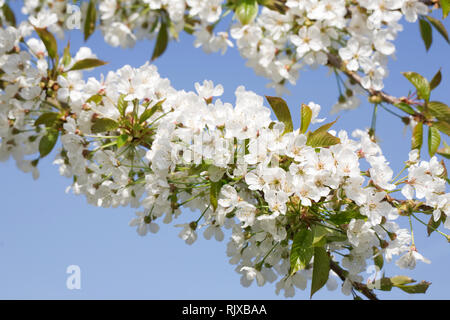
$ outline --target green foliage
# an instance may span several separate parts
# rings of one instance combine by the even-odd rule
[[[421,19],[419,20],[420,32],[421,36],[424,43],[427,51],[428,51],[431,46],[433,38],[432,37],[432,28],[429,22],[423,19]]]
[[[290,254],[290,261],[291,269],[290,274],[292,275],[301,270],[306,269],[310,262],[313,256],[314,252],[313,243],[314,235],[312,231],[303,227],[301,230],[297,232],[294,236]]]
[[[331,126],[335,124],[337,120],[333,121],[333,122],[323,125],[314,131],[313,132],[309,132],[307,138],[307,145],[313,147],[324,147],[324,148],[340,143],[340,139],[330,134],[327,130],[331,128]]]
[[[412,142],[411,149],[417,149],[420,151],[421,148],[423,143],[423,124],[422,122],[418,122],[414,128],[413,130],[412,137]]]
[[[59,113],[53,112],[49,112],[43,114],[37,118],[34,124],[34,126],[44,125],[47,127],[52,127],[53,125],[59,117]]]
[[[304,104],[302,104],[301,109],[301,125],[300,132],[304,134],[307,130],[310,124],[312,116],[312,111],[310,107]]]
[[[80,70],[84,69],[88,69],[93,68],[107,64],[107,62],[98,59],[90,58],[85,58],[87,59],[83,59],[76,62],[68,71]]]
[[[258,4],[256,0],[239,0],[235,10],[235,14],[243,26],[244,25],[251,23],[256,17],[258,13]]]
[[[40,157],[42,158],[49,154],[53,149],[56,144],[59,135],[59,131],[55,129],[51,128],[47,130],[45,134],[41,139],[39,143],[39,149]]]
[[[431,90],[430,85],[426,78],[415,72],[403,72],[402,74],[413,84],[417,91],[418,97],[426,101],[429,101],[430,95]]]
[[[267,99],[275,114],[278,120],[285,124],[285,128],[284,133],[291,132],[293,131],[293,124],[291,114],[289,108],[287,104],[283,99],[278,97],[266,96],[266,100]]]
[[[92,133],[98,133],[112,131],[118,128],[119,124],[114,120],[107,118],[101,118],[95,120],[91,128]]]
[[[434,155],[437,151],[439,147],[441,140],[440,134],[438,130],[434,127],[430,126],[428,132],[428,148],[430,157],[434,156]]]
[[[314,247],[314,262],[312,279],[311,288],[311,297],[319,290],[325,285],[328,280],[330,268],[330,258],[325,248],[321,247]]]
[[[93,33],[95,31],[96,23],[97,15],[96,17],[97,12],[95,6],[95,0],[90,0],[86,13],[86,16],[84,26],[84,40],[87,41],[88,39]]]
[[[162,16],[161,19],[160,28],[157,37],[156,42],[153,53],[151,59],[153,61],[162,55],[165,51],[168,45],[169,37],[168,30],[168,26],[166,22],[164,20]]]
[[[50,33],[47,29],[43,28],[36,28],[37,27],[34,28],[40,38],[43,42],[47,50],[48,54],[51,58],[56,59],[58,50],[57,47],[57,43],[52,33]]]
[[[152,107],[148,109],[145,110],[141,115],[139,119],[139,123],[143,123],[144,122],[151,117],[154,113],[158,111],[162,111],[162,104],[164,103],[165,99],[158,102]]]

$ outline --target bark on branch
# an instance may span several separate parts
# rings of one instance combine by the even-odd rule
[[[353,287],[366,297],[371,300],[378,300],[377,296],[374,294],[372,290],[367,287],[368,286],[361,283],[356,282],[352,282]],[[337,263],[331,260],[330,261],[330,267],[339,277],[342,281],[346,281],[346,271],[341,268]]]

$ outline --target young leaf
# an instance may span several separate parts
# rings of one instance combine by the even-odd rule
[[[381,270],[383,268],[384,262],[383,255],[380,250],[376,247],[375,246],[373,247],[374,261],[375,265]]]
[[[439,120],[441,120],[445,122],[450,123],[450,107],[443,103],[438,101],[431,101],[428,105],[428,107],[432,115],[436,117]]]
[[[114,120],[107,118],[101,118],[96,120],[95,121],[91,128],[92,133],[99,133],[103,132],[112,131],[118,128],[118,123]]]
[[[405,276],[395,276],[390,278],[391,281],[394,286],[401,285],[403,285],[415,282],[417,281],[409,277]]]
[[[96,15],[95,0],[90,0],[89,4],[88,5],[84,27],[84,40],[87,41],[88,39],[92,34],[95,30],[96,24]]]
[[[119,97],[117,105],[118,110],[121,115],[124,116],[125,114],[126,109],[128,105],[128,101],[124,100],[126,94],[121,94]]]
[[[127,134],[124,134],[120,135],[117,139],[117,148],[119,148],[119,149],[124,145],[125,145],[128,140],[129,136]]]
[[[222,182],[220,181],[216,182],[211,182],[210,193],[210,202],[212,206],[214,211],[217,209],[218,203],[218,199],[222,186]]]
[[[361,214],[360,214],[359,210],[355,209],[354,210],[350,210],[338,212],[339,213],[330,215],[329,220],[333,223],[338,225],[347,224],[353,219],[362,219],[367,218]]]
[[[324,246],[326,243],[326,236],[330,233],[327,228],[324,227],[320,225],[315,225],[313,229],[313,236],[314,234],[312,246]]]
[[[310,132],[307,139],[307,145],[315,148],[320,147],[326,148],[340,143],[340,139],[339,138],[334,136],[327,132],[319,131],[320,132],[315,131],[314,132]]]
[[[155,112],[163,110],[162,109],[162,105],[165,100],[166,99],[164,99],[155,104],[154,106],[149,109],[146,109],[141,115],[139,119],[139,123],[143,123],[144,122],[152,116]]]
[[[427,52],[431,46],[432,42],[432,28],[430,24],[430,23],[423,19],[421,19],[419,20],[420,32],[421,36],[425,45]]]
[[[64,67],[68,66],[69,65],[71,61],[70,46],[70,41],[69,41],[64,49],[62,60],[62,63]]]
[[[434,220],[434,216],[432,215],[429,220],[428,224],[427,225],[427,235],[430,236],[434,231],[438,229],[442,221],[442,219],[438,219],[437,221]]]
[[[426,16],[426,17],[440,34],[444,37],[447,42],[450,43],[450,41],[448,33],[445,27],[441,21],[437,19],[430,16]]]
[[[43,124],[44,125],[47,127],[50,127],[55,123],[59,116],[59,114],[55,112],[47,112],[49,113],[45,113],[40,116],[36,120],[34,124],[36,127]]]
[[[430,282],[422,281],[421,282],[414,285],[396,285],[394,286],[410,294],[425,293],[427,293],[426,292],[428,288],[431,284]]]
[[[442,77],[441,70],[439,70],[434,76],[431,81],[430,84],[430,89],[433,90],[441,83]]]
[[[93,102],[98,105],[102,100],[103,98],[103,96],[99,94],[94,94],[96,95],[92,95],[88,100],[87,98],[86,103]]]
[[[162,55],[165,51],[167,47],[168,43],[168,30],[167,25],[166,23],[162,21],[160,27],[156,41],[156,42],[153,53],[151,59],[153,61]]]
[[[307,130],[310,124],[312,116],[312,111],[310,107],[304,104],[302,104],[301,109],[301,126],[300,131],[301,133],[305,133]]]
[[[443,147],[438,150],[437,151],[438,154],[448,159],[450,159],[450,147],[444,140],[444,147]]]
[[[9,3],[4,2],[2,8],[3,14],[6,20],[10,25],[15,27],[16,25],[16,19],[14,13],[8,4]]]
[[[41,139],[39,143],[39,149],[40,157],[42,158],[49,154],[52,150],[56,144],[59,135],[59,131],[54,129],[48,129],[46,133]]]
[[[426,101],[428,101],[430,96],[430,91],[431,91],[429,82],[424,77],[419,74],[415,72],[403,72],[402,74],[413,84],[417,91],[418,95],[418,97]]]
[[[432,126],[436,128],[441,132],[449,136],[450,136],[450,124],[449,122],[441,121],[436,121],[438,122],[433,122]]]
[[[310,262],[313,256],[314,252],[312,245],[314,236],[312,231],[305,228],[295,234],[292,245],[290,255],[290,261],[291,269],[290,274],[292,275],[298,271],[306,268]]]
[[[429,127],[428,136],[428,148],[430,156],[431,158],[436,153],[439,147],[441,139],[440,135],[439,130],[431,126]]]
[[[414,110],[411,106],[403,102],[401,102],[397,104],[394,105],[398,108],[407,113],[411,115],[415,115],[416,112]]]
[[[314,293],[321,289],[325,285],[328,280],[330,268],[330,259],[326,250],[322,247],[314,247],[314,260],[312,280],[311,287],[311,293],[310,297],[312,297]]]
[[[412,138],[412,142],[411,149],[417,149],[420,151],[423,141],[423,124],[422,122],[418,122],[414,128],[413,131]]]
[[[90,58],[85,58],[87,59],[83,59],[76,62],[68,71],[72,71],[86,69],[94,68],[100,66],[107,64],[107,62],[98,59]]]
[[[442,9],[443,15],[443,19],[445,19],[448,15],[450,11],[450,0],[440,0],[440,4]]]
[[[54,59],[57,55],[57,43],[52,33],[51,33],[44,28],[40,28],[34,27],[35,30],[44,44],[50,57]]]
[[[288,107],[286,103],[283,99],[278,97],[266,96],[266,100],[267,99],[275,114],[278,120],[284,123],[285,127],[284,133],[291,132],[293,131],[293,124],[292,119],[289,108]]]
[[[240,0],[235,10],[235,14],[243,26],[244,25],[251,23],[256,17],[258,13],[258,4],[256,0]]]

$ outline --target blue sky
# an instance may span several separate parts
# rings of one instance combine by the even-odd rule
[[[158,234],[141,237],[127,224],[134,215],[134,209],[128,208],[111,209],[97,208],[87,204],[83,197],[64,193],[71,181],[59,175],[56,165],[52,165],[53,153],[39,164],[41,178],[35,182],[30,175],[20,172],[11,161],[0,163],[0,200],[0,298],[17,299],[284,299],[275,294],[275,284],[268,284],[261,288],[254,284],[249,288],[242,287],[239,282],[240,276],[229,263],[225,252],[226,241],[205,240],[201,237],[190,247],[177,237],[179,230],[171,225],[162,225]],[[225,87],[224,101],[234,102],[234,90],[241,84],[261,95],[275,95],[274,91],[265,87],[267,80],[257,76],[248,68],[236,49],[231,49],[223,56],[216,54],[208,55],[193,47],[193,37],[182,34],[180,42],[171,42],[165,54],[155,62],[161,75],[169,78],[176,89],[194,90],[194,83],[209,79]],[[417,24],[405,24],[405,29],[397,40],[397,60],[390,63],[390,76],[385,82],[387,92],[401,97],[413,88],[399,72],[416,71],[430,78],[442,67],[443,82],[432,94],[432,100],[448,102],[450,67],[448,61],[450,46],[435,31],[433,46],[427,54],[420,38]],[[414,222],[417,247],[422,254],[432,261],[431,265],[421,264],[413,271],[399,270],[393,263],[386,270],[386,275],[406,274],[418,280],[427,280],[433,283],[427,295],[412,296],[395,289],[389,293],[380,293],[380,298],[403,299],[448,299],[450,252],[449,244],[436,233],[427,239],[425,228]],[[290,106],[295,126],[299,124],[301,103],[316,102],[322,106],[322,115],[333,121],[337,116],[328,114],[338,95],[335,79],[323,68],[301,73],[296,87],[290,87],[292,94],[284,97]],[[397,173],[402,167],[410,148],[410,130],[406,131],[399,119],[380,109],[377,124],[377,135],[387,158]],[[151,41],[140,42],[132,49],[113,48],[105,44],[100,33],[96,32],[86,43],[99,57],[110,63],[89,74],[95,75],[119,68],[125,64],[137,67],[145,63],[151,56],[154,45]],[[364,102],[357,110],[341,113],[336,129],[351,130],[370,127],[372,106]],[[81,290],[67,290],[66,285],[66,267],[77,264],[81,269]],[[315,294],[314,299],[349,299],[338,291],[329,292],[325,289]],[[81,32],[75,31],[70,34],[72,53],[83,44]],[[190,221],[199,214],[185,211],[176,223]],[[305,292],[297,291],[296,299],[309,299],[309,287]],[[443,24],[450,30],[450,19]],[[407,227],[407,221],[400,220],[401,225]]]

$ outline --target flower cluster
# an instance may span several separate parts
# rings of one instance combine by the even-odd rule
[[[299,70],[306,66],[313,67],[328,65],[332,70],[338,67],[330,62],[329,55],[342,59],[346,71],[360,73],[362,78],[359,84],[342,82],[347,90],[340,92],[339,100],[334,107],[334,111],[354,109],[361,103],[358,94],[365,90],[382,90],[383,80],[388,74],[387,64],[388,58],[394,55],[395,49],[393,42],[403,27],[399,21],[404,17],[407,22],[415,22],[420,15],[427,15],[430,10],[421,0],[378,0],[374,1],[314,0],[262,1],[262,7],[255,1],[164,0],[132,1],[100,0],[98,5],[100,26],[106,41],[113,46],[131,47],[138,40],[148,38],[152,39],[163,33],[162,39],[168,37],[178,39],[178,34],[184,29],[195,36],[194,45],[208,52],[225,51],[234,45],[230,38],[234,39],[237,47],[249,66],[258,74],[270,79],[269,86],[275,88],[279,96],[286,91],[285,83],[295,84],[299,75]],[[56,4],[52,1],[25,1],[23,12],[31,15],[30,19],[40,24],[44,22],[55,32],[61,32],[70,16],[68,1],[60,1]],[[217,25],[230,11],[234,11],[237,18],[230,27],[230,31],[218,30]],[[81,17],[90,18],[88,1],[81,5]],[[85,19],[80,25],[86,25]],[[167,44],[160,43],[161,48]]]
[[[396,264],[402,268],[414,268],[417,261],[430,262],[417,251],[412,233],[395,222],[401,216],[420,221],[420,215],[429,215],[428,232],[436,231],[450,239],[438,229],[441,224],[450,230],[450,194],[446,192],[447,168],[433,156],[430,161],[420,161],[418,149],[412,150],[403,170],[395,177],[378,144],[369,132],[357,130],[350,135],[344,130],[337,132],[319,116],[321,107],[313,102],[302,105],[301,128],[294,130],[287,105],[281,98],[265,97],[279,119],[274,121],[263,97],[239,87],[234,104],[222,101],[223,87],[208,81],[195,84],[195,92],[176,90],[149,62],[136,69],[127,65],[100,78],[84,78],[83,71],[105,64],[88,48],[83,47],[72,57],[69,44],[59,57],[57,43],[51,32],[63,33],[68,14],[65,2],[25,1],[23,12],[31,15],[28,21],[0,29],[0,161],[14,159],[21,170],[39,176],[38,163],[61,142],[55,161],[61,174],[74,180],[68,190],[84,195],[91,205],[106,207],[128,206],[136,209],[136,217],[129,222],[139,235],[158,232],[160,222],[170,223],[190,214],[179,226],[179,236],[188,244],[194,243],[201,231],[206,239],[223,240],[228,233],[227,255],[241,277],[241,285],[248,286],[255,280],[258,285],[276,281],[276,292],[284,291],[285,296],[293,296],[296,288],[304,290],[310,280],[313,293],[324,286],[335,290],[337,276],[345,281],[341,290],[347,295],[358,291],[371,298],[362,274],[373,262],[380,268],[397,256]],[[349,72],[362,72],[361,87],[379,90],[386,71],[386,58],[395,51],[391,41],[400,29],[399,20],[404,14],[409,22],[428,9],[419,1],[289,1],[282,12],[264,7],[259,16],[243,17],[230,29],[242,54],[255,70],[271,79],[277,88],[286,81],[294,82],[302,65],[326,65],[331,54],[338,55]],[[107,41],[113,45],[131,46],[140,37],[161,34],[161,28],[170,28],[173,36],[191,22],[198,45],[209,51],[225,50],[231,44],[226,33],[213,34],[212,26],[224,15],[222,1],[120,1],[99,1],[101,27]],[[426,289],[429,284],[405,285],[415,281],[384,278],[382,291],[396,286],[408,292]],[[340,102],[349,109],[357,102],[354,93],[362,88],[346,81],[348,99]],[[88,13],[90,4],[84,3],[81,10]],[[400,192],[407,200],[393,198]],[[311,124],[320,127],[308,131]]]
[[[82,70],[100,64],[89,48],[81,48],[73,58],[67,48],[60,59],[48,49],[51,37],[42,30],[24,22],[17,28],[0,29],[1,108],[0,115],[0,158],[5,161],[12,156],[22,170],[38,175],[37,162],[51,151],[60,137],[62,145],[55,161],[62,175],[73,178],[72,192],[85,195],[90,204],[106,207],[130,206],[139,210],[129,224],[141,235],[158,232],[160,220],[168,224],[182,214],[182,207],[202,214],[176,226],[181,228],[180,237],[191,245],[202,230],[206,238],[224,239],[226,228],[231,232],[227,253],[246,287],[256,279],[258,285],[277,281],[277,292],[284,290],[286,296],[293,296],[295,288],[305,289],[309,278],[314,283],[314,270],[322,263],[328,266],[323,284],[332,289],[336,287],[335,276],[341,267],[329,268],[339,262],[346,271],[343,293],[349,294],[361,285],[361,274],[374,259],[382,257],[388,262],[396,255],[404,254],[396,263],[401,267],[413,268],[416,260],[428,261],[418,253],[408,230],[400,228],[395,221],[399,215],[429,214],[449,228],[449,194],[445,192],[444,167],[433,157],[430,162],[420,161],[414,150],[406,164],[409,171],[407,178],[396,180],[380,148],[365,131],[357,130],[350,136],[344,131],[337,132],[330,130],[333,123],[324,124],[314,131],[306,132],[309,125],[325,121],[318,117],[321,107],[311,102],[301,108],[309,115],[309,122],[302,121],[302,128],[294,131],[289,121],[273,121],[262,97],[241,87],[236,90],[235,105],[219,100],[224,88],[209,81],[195,84],[196,92],[179,91],[171,87],[169,80],[161,78],[153,65],[146,64],[136,69],[126,66],[99,79],[83,79]],[[266,97],[276,112],[286,107],[280,98]],[[398,184],[406,184],[401,190],[407,201],[391,197]],[[45,41],[30,37],[34,29]],[[414,201],[414,191],[417,199],[426,198],[425,203]],[[37,153],[41,156],[34,160],[27,157]]]

